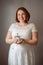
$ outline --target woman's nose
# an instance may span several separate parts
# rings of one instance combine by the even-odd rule
[[[20,17],[23,17],[21,14]]]

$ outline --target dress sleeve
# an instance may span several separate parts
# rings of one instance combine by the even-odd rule
[[[13,28],[13,24],[11,24],[8,30],[8,31],[12,32]]]
[[[35,24],[32,24],[32,32],[38,32]]]

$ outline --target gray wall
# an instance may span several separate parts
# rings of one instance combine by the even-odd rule
[[[33,55],[33,60],[34,60],[32,64],[33,65],[43,65],[43,60],[42,62],[43,58],[43,0],[5,0],[0,2],[1,3],[0,12],[1,17],[0,18],[0,65],[7,65],[8,55],[9,47],[10,46],[5,43],[5,38],[9,27],[12,22],[15,22],[15,14],[18,7],[22,6],[26,8],[30,13],[31,17],[29,22],[34,22],[36,24],[38,31],[39,34],[38,45],[33,47],[34,52],[33,53],[34,57]]]

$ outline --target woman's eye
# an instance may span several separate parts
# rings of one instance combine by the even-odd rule
[[[22,15],[25,15],[23,12]]]
[[[18,15],[20,15],[19,13]]]
[[[18,14],[18,16],[22,15],[26,15],[23,13],[22,14]]]

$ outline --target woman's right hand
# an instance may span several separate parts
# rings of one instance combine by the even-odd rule
[[[15,38],[12,39],[13,43],[17,43],[18,40]]]

